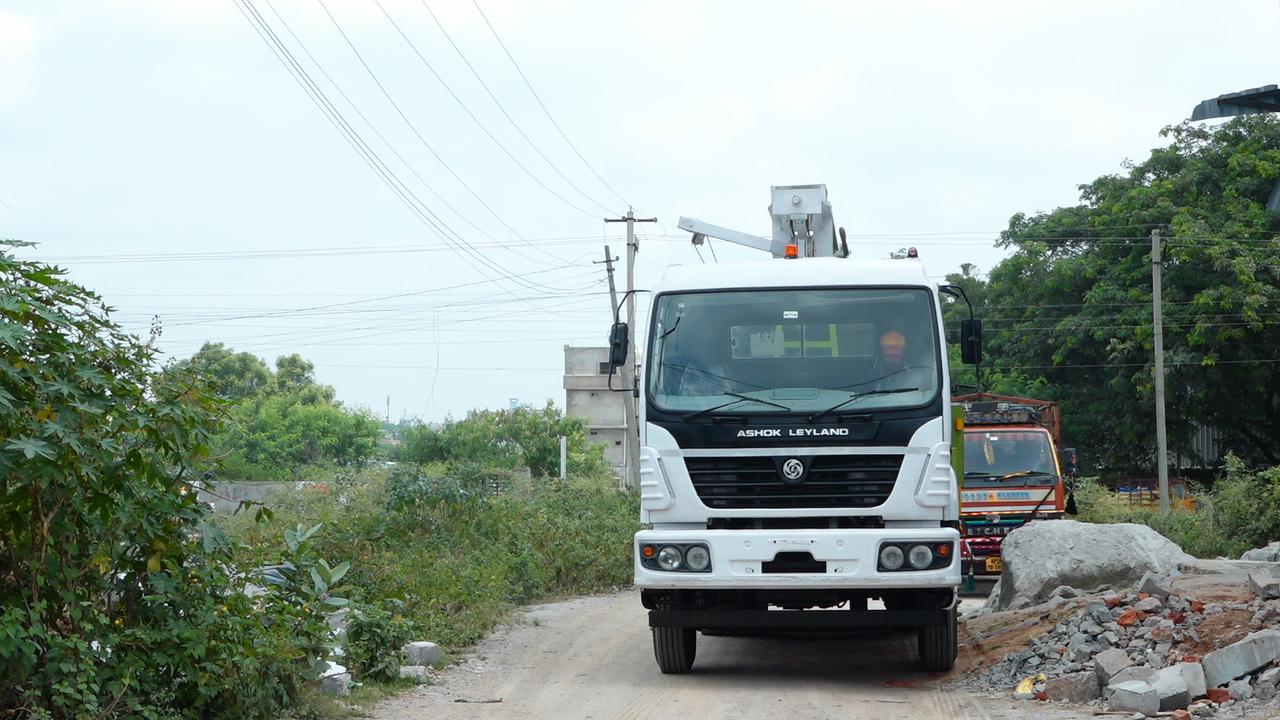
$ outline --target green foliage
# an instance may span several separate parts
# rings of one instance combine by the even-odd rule
[[[400,655],[401,648],[413,639],[414,624],[403,616],[404,605],[402,601],[392,598],[381,603],[358,607],[349,616],[345,659],[350,669],[363,681],[395,682],[399,679]]]
[[[1226,445],[1253,463],[1280,464],[1280,451],[1271,439],[1280,434],[1280,290],[1280,216],[1264,208],[1280,171],[1280,118],[1268,115],[1240,117],[1216,128],[1188,123],[1165,130],[1172,142],[1121,175],[1103,177],[1081,187],[1082,204],[1035,215],[1014,214],[1000,241],[1014,253],[992,269],[985,284],[968,271],[948,278],[966,286],[985,323],[989,390],[1003,382],[1005,389],[1060,401],[1067,435],[1085,460],[1120,469],[1154,465],[1150,231],[1159,226],[1165,239],[1164,289],[1167,408],[1171,449],[1189,454],[1197,424],[1221,430]],[[961,313],[953,302],[946,312],[949,325],[956,324]]]
[[[600,447],[590,441],[586,428],[580,419],[565,416],[549,401],[541,410],[526,406],[511,410],[483,410],[470,412],[465,420],[449,423],[439,432],[421,424],[405,431],[399,455],[400,460],[414,463],[465,462],[510,468],[528,467],[534,477],[548,477],[559,473],[559,437],[568,437],[568,464],[576,473],[589,474],[603,472],[605,465]]]
[[[1245,550],[1264,545],[1277,539],[1277,530],[1280,526],[1280,466],[1251,473],[1239,458],[1229,455],[1223,473],[1209,489],[1191,489],[1196,502],[1194,511],[1178,507],[1165,516],[1153,509],[1132,505],[1121,495],[1110,491],[1093,479],[1082,480],[1076,492],[1080,521],[1101,523],[1134,522],[1148,525],[1178,544],[1187,552],[1198,557],[1239,557]]]
[[[47,718],[201,718],[215,715],[250,718],[272,718],[292,701],[327,648],[321,608],[334,599],[302,578],[253,600],[243,593],[244,581],[233,565],[229,545],[191,489],[192,468],[205,464],[218,404],[187,369],[156,372],[155,331],[148,343],[120,330],[95,294],[68,281],[63,270],[16,258],[9,250],[23,245],[7,242],[0,256],[0,546],[0,713]],[[306,539],[295,537],[284,561],[308,577],[327,568],[314,556]]]
[[[219,458],[220,474],[232,480],[281,480],[296,476],[303,467],[327,464],[357,468],[374,457],[382,430],[381,423],[366,412],[348,410],[335,400],[333,388],[316,382],[313,364],[296,354],[278,357],[274,373],[262,360],[249,353],[235,353],[220,343],[206,343],[196,355],[175,365],[170,373],[195,372],[213,393],[233,402],[223,429],[213,439],[214,455]]]
[[[351,597],[358,605],[376,605],[391,598],[403,602],[402,616],[413,623],[421,636],[456,649],[477,641],[516,604],[561,595],[596,591],[624,584],[630,581],[632,536],[638,527],[637,496],[616,489],[616,480],[609,475],[571,476],[570,481],[524,479],[506,469],[467,465],[435,464],[427,466],[399,466],[391,473],[365,471],[359,479],[326,496],[308,494],[282,496],[274,503],[275,521],[263,526],[239,517],[228,519],[229,533],[243,541],[242,562],[262,562],[269,554],[270,537],[282,527],[298,523],[325,523],[322,547],[354,559],[348,579]]]

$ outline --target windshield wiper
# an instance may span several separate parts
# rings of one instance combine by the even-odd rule
[[[1023,477],[1040,476],[1052,476],[1056,477],[1055,473],[1031,470],[1023,470],[1001,475],[997,480],[1005,480]],[[969,476],[967,472],[965,476]]]
[[[746,401],[754,402],[768,405],[790,411],[790,407],[771,401],[752,397],[734,392],[725,392],[721,394],[736,398],[734,400],[714,406],[694,411],[681,416],[681,420],[690,420],[708,413]]]
[[[851,404],[866,397],[876,395],[893,394],[916,391],[920,389],[917,387],[910,388],[899,388],[876,390],[853,394],[849,397],[833,406],[817,412],[809,416],[808,421],[811,423],[828,414]]]
[[[975,471],[964,471],[964,478],[989,478],[996,477],[992,474],[987,472]]]

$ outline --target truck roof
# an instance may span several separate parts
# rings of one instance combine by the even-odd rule
[[[695,290],[745,288],[837,286],[896,286],[933,287],[920,261],[912,259],[888,260],[859,260],[840,258],[815,257],[788,260],[780,259],[698,265],[678,265],[668,267],[656,291],[661,292]]]

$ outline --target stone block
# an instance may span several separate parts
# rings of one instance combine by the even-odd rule
[[[1155,689],[1159,698],[1159,711],[1169,711],[1186,707],[1192,699],[1186,682],[1178,665],[1159,670],[1155,681],[1152,685]]]
[[[1138,592],[1143,593],[1147,593],[1149,596],[1159,598],[1162,602],[1167,599],[1171,591],[1171,586],[1170,579],[1166,576],[1148,571],[1141,579],[1138,585]]]
[[[1102,652],[1094,657],[1094,664],[1095,672],[1100,682],[1104,685],[1109,684],[1113,676],[1122,670],[1133,665],[1133,661],[1124,650],[1114,648]]]
[[[1049,701],[1063,701],[1079,704],[1083,704],[1100,697],[1101,687],[1097,674],[1088,670],[1050,679],[1046,682],[1044,693]]]
[[[1241,640],[1228,646],[1211,652],[1204,656],[1202,663],[1208,687],[1218,687],[1234,679],[1248,674],[1280,657],[1280,631],[1265,630],[1250,634]]]
[[[1111,710],[1138,712],[1148,716],[1154,716],[1159,710],[1160,701],[1157,692],[1153,686],[1145,682],[1135,680],[1109,685],[1106,691],[1106,701]]]
[[[1159,612],[1163,607],[1162,601],[1156,597],[1148,597],[1139,601],[1133,605],[1133,609],[1140,612],[1149,613]]]
[[[1271,599],[1280,598],[1280,579],[1268,573],[1260,571],[1254,571],[1249,573],[1249,580],[1250,586],[1257,595],[1264,600]]]
[[[402,654],[406,660],[408,665],[420,665],[425,666],[432,665],[444,661],[444,653],[435,643],[427,641],[417,641],[409,643],[402,647]]]
[[[1207,687],[1203,668],[1199,662],[1189,662],[1185,661],[1172,666],[1169,670],[1177,669],[1181,674],[1187,686],[1191,700],[1203,697],[1207,694]]]
[[[426,684],[429,680],[429,667],[421,665],[410,665],[408,666],[400,666],[399,671],[399,677],[403,679],[412,679],[421,684]]]
[[[1108,684],[1113,685],[1120,683],[1138,681],[1150,684],[1155,682],[1157,675],[1157,670],[1149,667],[1141,666],[1131,666],[1123,669],[1116,673],[1110,680]]]
[[[320,691],[330,695],[341,696],[348,696],[350,693],[351,679],[352,680],[350,673],[343,672],[323,676],[319,681],[319,687]]]
[[[1239,701],[1244,700],[1248,700],[1254,696],[1254,691],[1247,677],[1243,677],[1232,681],[1227,685],[1227,690],[1232,699]]]

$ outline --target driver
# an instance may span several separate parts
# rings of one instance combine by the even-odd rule
[[[917,388],[921,390],[931,390],[935,380],[931,365],[908,365],[906,360],[908,346],[905,336],[897,330],[889,330],[880,337],[878,348],[876,390],[885,390],[903,388]]]

